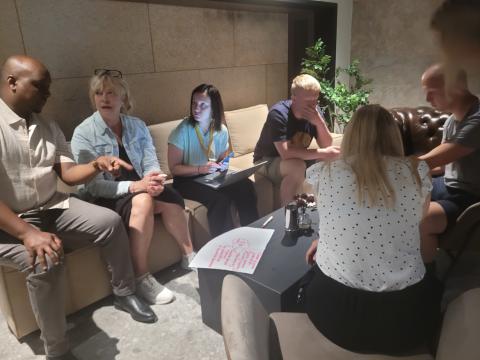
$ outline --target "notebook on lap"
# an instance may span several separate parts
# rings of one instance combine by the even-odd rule
[[[203,184],[212,188],[217,189],[230,185],[236,182],[247,178],[253,174],[258,169],[268,163],[268,161],[262,161],[256,164],[255,164],[248,168],[239,170],[230,168],[226,171],[209,174],[199,177],[195,178],[194,181]]]

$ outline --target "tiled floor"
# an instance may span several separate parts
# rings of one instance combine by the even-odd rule
[[[171,304],[153,307],[160,320],[154,324],[142,324],[131,320],[128,314],[115,310],[112,305],[112,298],[105,299],[73,315],[68,317],[69,333],[74,354],[81,360],[129,360],[133,359],[150,360],[176,360],[184,359],[207,360],[226,360],[222,337],[202,323],[199,300],[197,275],[193,272],[186,273],[177,266],[160,272],[157,277],[177,294],[177,300]],[[11,360],[43,359],[42,353],[43,349],[38,332],[28,335],[21,344],[9,331],[5,322],[0,320],[0,360]],[[444,299],[446,303],[464,290],[475,287],[480,287],[480,254],[469,254],[464,256],[451,274],[447,283]],[[447,256],[440,256],[439,261],[439,273],[447,263]]]
[[[176,301],[167,305],[158,305],[153,307],[159,319],[156,324],[144,324],[133,321],[128,314],[114,310],[111,296],[67,318],[69,330],[69,336],[74,354],[81,360],[130,360],[134,359],[149,360],[176,360],[184,359],[207,360],[226,360],[222,337],[202,323],[199,300],[197,275],[193,272],[186,273],[177,266],[163,271],[155,276],[176,293]],[[44,359],[43,348],[38,332],[28,335],[21,344],[10,332],[4,321],[0,317],[0,360],[11,360]]]

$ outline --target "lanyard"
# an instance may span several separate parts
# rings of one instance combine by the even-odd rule
[[[203,136],[199,128],[198,124],[196,125],[195,126],[195,131],[198,139],[201,146],[202,150],[207,158],[208,159],[210,159],[209,153],[210,154],[213,141],[213,126],[210,126],[208,147],[205,146]]]

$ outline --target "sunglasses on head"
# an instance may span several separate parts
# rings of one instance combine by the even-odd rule
[[[121,71],[112,69],[95,69],[94,71],[94,75],[98,76],[102,76],[106,75],[117,78],[122,78],[122,75]]]

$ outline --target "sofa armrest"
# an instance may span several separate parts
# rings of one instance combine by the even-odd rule
[[[480,344],[479,340],[480,328],[480,288],[476,288],[465,292],[458,297],[449,304],[444,319],[436,359],[439,360],[448,360],[455,359],[470,360],[478,359],[480,352]]]
[[[270,319],[266,311],[250,287],[241,279],[233,275],[227,275],[223,281],[221,297],[221,316],[222,330],[227,356],[229,360],[260,360],[269,359],[269,339]]]
[[[480,202],[472,205],[463,211],[463,212],[458,218],[454,227],[453,227],[440,236],[440,243],[442,248],[459,250],[463,248],[463,244],[471,239],[471,232],[475,227],[480,226]],[[471,244],[466,244],[467,247]],[[460,238],[463,241],[459,241]]]

